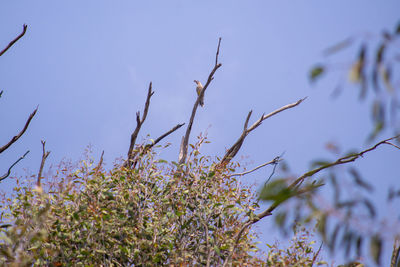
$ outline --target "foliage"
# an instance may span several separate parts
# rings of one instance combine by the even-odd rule
[[[18,191],[10,207],[3,205],[2,217],[7,217],[11,226],[2,228],[3,241],[0,247],[2,265],[6,264],[18,266],[58,264],[93,266],[107,265],[122,266],[184,265],[218,265],[222,263],[233,244],[235,235],[239,230],[242,222],[257,206],[249,187],[241,185],[239,180],[229,175],[233,170],[233,164],[228,169],[214,170],[209,158],[203,157],[198,153],[198,146],[193,146],[192,158],[185,166],[178,166],[158,159],[152,150],[141,156],[137,168],[129,169],[118,166],[108,173],[84,161],[78,171],[60,171],[54,178],[56,182],[47,185],[48,190],[24,188]],[[233,264],[243,266],[261,265],[262,258],[254,255],[257,250],[254,234],[247,231],[233,257]]]
[[[270,246],[270,250],[268,254],[267,265],[270,266],[282,267],[291,266],[311,266],[315,265],[328,266],[328,264],[324,261],[320,260],[320,251],[322,245],[316,252],[314,246],[316,242],[312,240],[313,236],[307,229],[299,225],[295,225],[293,229],[294,235],[290,242],[289,246],[283,249],[279,248],[279,244],[276,243]]]

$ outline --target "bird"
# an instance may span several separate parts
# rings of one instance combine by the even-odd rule
[[[196,91],[198,96],[200,96],[201,93],[203,89],[203,86],[200,81],[196,80],[193,81],[197,84]],[[200,98],[199,103],[202,108],[204,105],[204,93],[203,96]]]

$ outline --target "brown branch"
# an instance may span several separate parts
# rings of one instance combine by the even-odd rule
[[[395,237],[394,243],[393,246],[392,254],[391,258],[391,262],[390,267],[394,267],[399,266],[395,264],[400,261],[400,239],[399,237]]]
[[[5,179],[10,175],[11,171],[11,170],[20,160],[24,159],[24,158],[30,151],[28,150],[27,152],[11,165],[8,170],[7,173],[0,177],[0,182]]]
[[[46,160],[50,153],[50,151],[45,151],[45,144],[46,142],[42,140],[41,142],[42,144],[42,158],[38,174],[37,179],[37,187],[40,187],[41,185],[41,181],[43,168]]]
[[[25,124],[24,128],[20,131],[20,133],[12,138],[7,144],[0,148],[0,153],[4,152],[7,149],[22,136],[28,127],[32,119],[35,115],[38,109],[37,107],[30,115],[28,119]]]
[[[147,144],[144,149],[143,153],[144,153],[150,149],[155,145],[161,141],[163,139],[181,127],[186,123],[181,123],[183,124],[178,124],[170,130],[159,137],[153,142],[151,144]]]
[[[23,30],[21,34],[19,35],[13,40],[9,43],[7,47],[3,49],[0,53],[0,57],[1,56],[13,45],[25,34],[27,29],[27,25],[25,23],[23,26]]]
[[[247,135],[252,131],[262,124],[262,122],[268,118],[273,116],[287,109],[293,108],[294,107],[298,105],[306,99],[307,98],[303,98],[294,103],[286,105],[266,115],[263,114],[253,125],[248,128],[247,127],[252,111],[250,111],[247,117],[245,122],[243,131],[241,135],[236,142],[225,154],[223,158],[220,163],[220,165],[225,165],[230,162],[231,159],[234,158],[240,149]]]
[[[400,137],[398,134],[397,136],[390,138],[384,140],[367,149],[362,151],[359,153],[354,153],[340,158],[334,162],[325,165],[310,171],[304,174],[297,179],[291,184],[288,187],[289,190],[294,190],[303,182],[305,178],[310,177],[324,169],[343,164],[347,163],[352,162],[361,157],[366,153],[376,149],[379,146],[383,144],[389,144],[388,140],[389,141]],[[272,215],[272,211],[273,211],[278,207],[279,203],[274,203],[268,208],[259,214],[245,222],[236,237],[234,247],[230,252],[223,266],[227,266],[227,265],[231,258],[239,242],[241,237],[247,228],[253,224],[254,224],[266,217]],[[299,189],[298,193],[302,193]],[[308,189],[304,192],[309,191]]]
[[[219,38],[219,40],[216,54],[216,58],[214,67],[210,73],[207,80],[206,84],[204,85],[202,90],[198,96],[194,105],[192,111],[188,126],[185,135],[182,140],[182,142],[180,148],[179,158],[178,160],[179,164],[181,164],[185,163],[187,155],[188,148],[189,138],[193,124],[193,123],[197,109],[198,106],[200,102],[200,99],[204,99],[204,95],[206,90],[214,78],[214,75],[218,68],[219,68],[223,65],[220,63],[218,63],[218,59],[221,40],[221,38]]]
[[[151,97],[154,93],[152,90],[152,82],[150,82],[147,96],[144,109],[142,118],[140,118],[140,114],[139,110],[136,114],[136,117],[137,125],[134,131],[131,136],[130,146],[128,152],[127,157],[128,155],[128,163],[130,159],[131,160],[134,154],[133,155],[133,151],[135,144],[136,140],[142,125],[144,122],[147,116],[148,111]]]
[[[277,157],[270,161],[260,165],[253,169],[245,172],[233,174],[231,175],[229,175],[229,177],[238,176],[242,176],[248,174],[257,170],[265,166],[272,164],[276,164],[281,161],[283,160],[278,156],[279,157]]]

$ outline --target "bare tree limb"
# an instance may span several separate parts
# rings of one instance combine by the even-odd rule
[[[298,105],[306,99],[307,98],[303,98],[291,104],[286,105],[266,115],[263,114],[253,125],[248,128],[247,129],[248,122],[252,113],[252,111],[249,112],[245,122],[243,131],[241,135],[235,143],[225,154],[223,158],[220,163],[220,165],[224,165],[230,162],[231,159],[234,158],[240,149],[247,135],[252,131],[262,124],[262,122],[268,118],[273,116],[287,109],[293,108],[294,107]]]
[[[6,174],[0,177],[0,182],[5,179],[10,175],[11,171],[12,168],[21,160],[25,158],[25,156],[30,152],[29,150],[15,162],[10,166]]]
[[[218,63],[218,59],[221,40],[221,38],[219,38],[217,50],[216,54],[216,58],[214,67],[210,73],[208,77],[207,81],[203,88],[201,92],[198,96],[194,105],[192,111],[188,126],[184,137],[181,144],[178,162],[182,164],[186,161],[188,148],[189,138],[193,124],[193,123],[197,109],[198,106],[200,102],[200,99],[204,99],[204,95],[206,90],[210,84],[214,77],[213,77],[218,68],[219,68],[223,65],[220,63]]]
[[[392,254],[391,258],[391,262],[390,267],[394,267],[399,266],[395,264],[399,262],[400,262],[400,239],[399,237],[395,237],[394,243],[393,246]]]
[[[1,153],[7,149],[22,136],[28,127],[32,119],[35,115],[38,109],[37,107],[30,115],[27,120],[24,127],[20,132],[20,133],[12,138],[7,144],[0,148],[0,153]]]
[[[143,153],[144,153],[150,149],[155,145],[161,141],[163,139],[181,127],[186,123],[181,123],[183,124],[178,124],[167,132],[162,135],[155,140],[151,144],[147,144],[144,149],[145,149]]]
[[[134,151],[132,154],[132,155],[131,159],[124,162],[123,166],[127,167],[130,161],[131,166],[135,166],[136,164],[136,160],[134,160],[138,154],[142,155],[144,154],[163,139],[172,133],[177,130],[184,125],[184,123],[182,124],[178,124],[167,132],[162,135],[155,140],[150,144],[145,145],[142,149]]]
[[[150,99],[151,97],[154,93],[152,90],[152,82],[150,82],[147,96],[144,109],[142,118],[140,118],[140,114],[139,110],[136,114],[136,117],[137,125],[134,131],[131,136],[130,146],[128,152],[128,163],[130,159],[131,160],[134,154],[132,153],[135,145],[136,140],[142,125],[146,119],[150,103]]]
[[[265,166],[272,164],[276,164],[281,161],[283,160],[278,156],[279,157],[277,157],[270,161],[260,165],[253,169],[245,172],[233,174],[228,176],[231,176],[229,177],[238,176],[242,176],[253,172]]]
[[[0,56],[1,56],[13,45],[25,34],[27,29],[27,25],[25,23],[23,26],[23,30],[21,34],[19,35],[13,40],[9,43],[7,47],[6,47],[0,52]]]
[[[37,179],[37,187],[40,187],[41,185],[41,181],[43,168],[46,160],[50,153],[50,151],[46,151],[45,148],[45,144],[46,142],[42,140],[41,142],[42,144],[42,158],[38,174]]]
[[[297,178],[293,183],[288,186],[288,189],[294,190],[308,177],[310,177],[322,170],[338,165],[344,164],[352,162],[361,157],[366,153],[376,149],[379,145],[385,144],[392,145],[389,141],[400,137],[398,134],[397,136],[390,138],[384,140],[378,143],[373,146],[358,153],[354,153],[343,157],[331,163],[325,164],[325,165],[310,171]],[[274,211],[279,205],[279,203],[273,203],[270,207],[254,217],[249,219],[243,225],[241,229],[238,233],[235,239],[235,243],[226,260],[222,266],[227,266],[231,259],[243,234],[248,228],[248,227],[257,222],[268,216],[272,215],[272,211]],[[303,190],[305,191],[298,190],[299,194],[310,191],[309,189]]]

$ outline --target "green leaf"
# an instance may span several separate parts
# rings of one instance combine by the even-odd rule
[[[381,238],[377,235],[374,235],[370,240],[370,252],[376,264],[380,265],[380,260],[382,249],[382,242]]]
[[[277,179],[265,185],[260,194],[260,199],[266,201],[274,201],[276,205],[280,204],[292,197],[294,195],[292,191],[288,187],[286,181],[286,179]]]
[[[324,67],[322,65],[318,65],[314,67],[310,72],[310,78],[311,82],[314,82],[318,77],[324,73]]]

